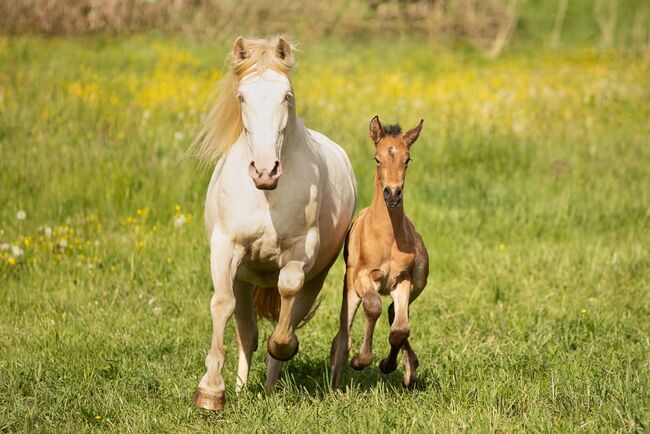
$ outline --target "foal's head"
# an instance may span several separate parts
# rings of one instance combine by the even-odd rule
[[[389,125],[385,127],[379,122],[379,117],[375,116],[370,122],[369,133],[376,147],[375,160],[377,164],[377,178],[383,193],[383,197],[388,207],[393,208],[398,206],[402,203],[404,182],[407,167],[410,160],[410,147],[418,138],[423,125],[423,120],[414,128],[402,134],[400,125]]]

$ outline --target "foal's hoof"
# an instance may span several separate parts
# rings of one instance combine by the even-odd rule
[[[290,342],[286,344],[277,343],[273,340],[271,335],[267,342],[267,350],[270,355],[275,359],[279,361],[287,361],[291,359],[298,353],[299,349],[299,343],[296,337],[294,335]]]
[[[390,360],[388,358],[381,360],[379,367],[382,373],[385,374],[389,374],[393,372],[397,369],[397,361],[395,360]]]
[[[355,369],[356,370],[361,370],[371,365],[372,363],[372,355],[368,355],[356,354],[351,361],[351,367]]]
[[[194,398],[194,403],[197,407],[202,408],[207,410],[218,411],[222,410],[225,404],[225,392],[214,394],[209,394],[198,389],[197,388]]]

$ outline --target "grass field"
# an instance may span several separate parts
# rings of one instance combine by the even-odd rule
[[[293,75],[298,108],[307,125],[332,137],[348,151],[358,177],[359,209],[370,202],[375,165],[366,126],[374,114],[411,128],[423,116],[425,128],[415,147],[405,190],[407,211],[423,235],[431,256],[430,284],[412,308],[412,343],[420,358],[419,385],[412,393],[401,389],[401,371],[384,378],[375,365],[360,373],[345,370],[343,393],[328,389],[329,344],[338,327],[342,265],[340,259],[325,284],[323,302],[314,320],[299,332],[301,353],[285,367],[277,393],[265,394],[263,351],[256,352],[249,389],[234,395],[236,353],[232,321],[226,339],[228,403],[222,415],[194,409],[190,400],[200,378],[210,338],[208,249],[202,231],[202,202],[210,175],[179,159],[193,138],[228,48],[164,36],[137,36],[129,38],[38,39],[33,37],[0,39],[0,388],[0,431],[202,432],[211,430],[278,432],[569,431],[646,432],[650,420],[650,62],[631,55],[582,49],[550,53],[521,49],[490,62],[470,52],[406,40],[349,43],[333,39],[304,45]],[[376,361],[388,352],[386,313],[374,338]],[[362,320],[357,317],[354,346],[360,343]],[[262,324],[260,343],[270,334],[271,324]]]

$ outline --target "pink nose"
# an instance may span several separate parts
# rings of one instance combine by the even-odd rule
[[[254,160],[249,165],[248,171],[255,184],[256,188],[263,190],[272,190],[276,188],[280,177],[282,173],[282,166],[279,160],[276,160],[271,168],[260,165],[258,166]]]

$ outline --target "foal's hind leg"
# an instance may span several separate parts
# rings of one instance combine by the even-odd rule
[[[381,313],[381,299],[375,287],[374,283],[369,276],[359,279],[363,287],[362,303],[365,317],[365,328],[364,339],[360,351],[351,361],[351,365],[354,369],[359,370],[363,369],[371,364],[373,359],[372,348],[372,344],[375,326],[378,319]]]
[[[330,360],[332,368],[331,380],[332,388],[337,388],[339,383],[343,367],[348,358],[351,345],[351,340],[350,331],[355,314],[361,302],[361,299],[353,288],[352,270],[346,270],[344,281],[342,306],[341,307],[339,331],[332,341],[330,355]]]

